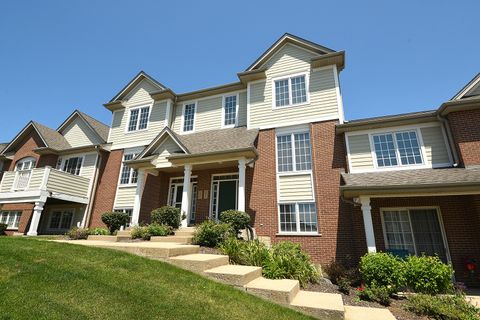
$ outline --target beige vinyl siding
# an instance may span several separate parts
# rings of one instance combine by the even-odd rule
[[[32,171],[28,188],[30,190],[37,190],[41,187],[45,171],[44,168],[36,168],[32,170]]]
[[[4,172],[2,180],[0,187],[0,192],[10,192],[13,186],[13,185],[15,178],[15,172],[11,171]]]
[[[310,174],[303,174],[301,175],[294,175],[280,176],[278,177],[279,181],[278,185],[279,189],[279,202],[298,201],[313,200],[313,194],[312,183]]]
[[[480,95],[480,85],[477,85],[476,88],[474,88],[470,93],[469,91],[468,96],[473,96]]]
[[[171,167],[171,163],[165,158],[167,157],[173,153],[180,152],[182,152],[178,145],[171,138],[167,138],[157,149],[154,153],[158,153],[158,156],[155,162],[156,167],[158,168],[162,168]]]
[[[125,99],[124,105],[124,109],[113,112],[112,119],[112,126],[110,132],[109,142],[112,142],[112,149],[119,149],[128,147],[146,145],[151,142],[165,126],[167,101],[156,101],[151,108],[148,129],[135,132],[127,132],[126,128],[129,117],[130,108],[152,104],[154,100],[150,97],[149,92],[158,91],[158,89],[146,80],[142,80],[129,94]]]
[[[427,127],[421,128],[421,133],[424,145],[427,161],[433,165],[450,164],[449,154],[441,127],[439,126],[435,126],[433,127]]]
[[[95,171],[95,166],[97,157],[97,153],[92,153],[88,154],[85,154],[85,156],[80,173],[81,176],[91,179],[93,179],[93,178]]]
[[[123,187],[117,188],[117,192],[116,199],[114,207],[116,208],[133,207],[134,203],[135,196],[136,190],[136,186],[131,186],[127,187]]]
[[[247,124],[247,92],[245,91],[239,93],[239,100],[238,119],[238,126],[246,126]]]
[[[43,181],[44,171],[45,168],[36,168],[32,170],[28,186],[26,190],[39,190]],[[11,192],[15,181],[16,171],[8,171],[3,174],[0,192]]]
[[[99,144],[100,142],[98,138],[95,134],[87,125],[84,121],[77,117],[61,132],[72,147],[77,147],[91,145]]]
[[[348,136],[348,144],[349,152],[348,156],[350,160],[351,170],[358,170],[373,169],[374,165],[371,150],[368,133],[359,135]]]
[[[67,173],[52,169],[50,173],[49,178],[47,184],[47,190],[50,191],[69,195],[87,198],[88,196],[88,191],[90,183],[90,179],[83,177],[77,176]]]
[[[250,126],[254,128],[288,125],[293,122],[299,123],[303,121],[308,122],[317,119],[339,118],[338,105],[335,77],[333,68],[326,68],[315,70],[311,70],[310,65],[310,59],[317,55],[289,44],[287,44],[281,49],[265,64],[267,77],[265,81],[256,82],[251,84],[250,90]],[[273,79],[303,72],[310,73],[309,82],[310,103],[305,105],[277,108],[273,109]]]

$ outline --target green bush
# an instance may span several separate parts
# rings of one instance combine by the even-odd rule
[[[3,223],[0,223],[0,235],[5,235],[5,232],[8,227],[8,225]]]
[[[340,277],[337,282],[338,290],[343,293],[347,295],[351,294],[350,293],[350,290],[352,286],[352,283],[350,279],[346,277]]]
[[[130,218],[129,218],[128,214],[120,212],[108,212],[103,214],[102,214],[101,218],[103,223],[106,225],[109,230],[110,234],[114,234],[114,232],[120,229],[120,227],[125,225],[129,222]]]
[[[383,287],[388,288],[389,292],[392,293],[397,292],[404,282],[404,262],[400,259],[388,253],[370,253],[362,256],[360,263],[360,272],[364,283],[368,286]]]
[[[421,316],[426,316],[433,319],[444,320],[480,320],[480,310],[467,302],[463,295],[454,295],[434,296],[423,294],[417,294],[409,297],[403,307],[407,310]]]
[[[173,233],[173,229],[171,226],[165,225],[161,225],[154,223],[153,223],[149,225],[148,224],[147,231],[150,235],[151,236],[167,236],[172,234]]]
[[[229,223],[232,227],[233,228],[236,235],[238,235],[239,231],[246,228],[249,224],[251,219],[249,215],[246,213],[242,211],[232,210],[227,210],[220,213],[220,221],[224,223]]]
[[[142,226],[136,225],[138,226],[134,226],[131,230],[131,238],[133,239],[137,239],[150,240],[150,235],[148,231],[148,227],[146,226]]]
[[[87,228],[82,228],[72,227],[74,228],[70,229],[67,233],[68,238],[74,240],[87,239],[90,233],[89,229]]]
[[[234,233],[230,224],[221,223],[217,223],[211,220],[206,220],[196,228],[194,235],[193,242],[195,244],[207,247],[216,247]]]
[[[367,286],[361,287],[356,289],[356,293],[358,297],[362,300],[377,302],[385,306],[389,306],[391,301],[390,297],[390,293],[389,289],[385,286],[377,286],[374,281],[372,284]]]
[[[110,233],[108,229],[104,228],[96,228],[92,230],[90,230],[90,235],[109,235]]]
[[[152,223],[160,225],[167,225],[175,229],[179,229],[181,222],[181,214],[180,209],[175,207],[169,206],[163,206],[163,207],[155,209],[151,212],[151,219]]]
[[[415,256],[410,256],[406,259],[405,264],[404,273],[405,283],[408,288],[415,292],[429,294],[435,294],[451,292],[453,291],[453,284],[452,280],[454,272],[452,266],[444,263],[437,256],[423,256],[419,257]]]

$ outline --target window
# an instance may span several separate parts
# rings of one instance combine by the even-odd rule
[[[32,157],[27,157],[18,161],[16,165],[16,171],[21,171],[30,170],[34,168],[36,163],[36,159]]]
[[[26,189],[29,183],[31,174],[31,170],[35,167],[36,161],[36,159],[32,157],[27,157],[18,161],[15,167],[15,171],[17,171],[15,179],[14,188],[16,190],[22,190]]]
[[[382,212],[383,216],[383,224],[385,237],[385,241],[387,249],[393,251],[405,251],[413,255],[438,255],[443,261],[447,261],[446,249],[444,239],[442,233],[437,210],[435,209],[402,209],[400,210],[387,210]]]
[[[311,146],[309,134],[307,131],[302,133],[296,133],[277,135],[277,152],[278,172],[306,171],[311,169]]]
[[[138,171],[135,169],[129,167],[124,163],[123,162],[122,167],[120,180],[120,184],[125,185],[132,184],[136,184],[137,182],[138,175]],[[137,154],[135,153],[127,153],[129,154],[124,154],[123,159],[123,161],[126,161],[131,160],[137,156]]]
[[[120,208],[118,209],[114,209],[115,213],[116,212],[126,213],[128,215],[129,219],[129,222],[123,227],[130,227],[132,223],[132,220],[133,208]]]
[[[422,164],[423,162],[416,131],[406,131],[404,132],[386,133],[373,135],[373,141],[378,167],[391,167],[401,165],[409,165]]]
[[[317,225],[317,218],[316,207],[314,203],[290,203],[286,204],[279,204],[280,216],[280,231],[288,233],[288,232],[301,233],[317,233],[318,230]]]
[[[73,219],[73,212],[71,211],[65,210],[67,211],[53,211],[51,215],[49,227],[49,229],[63,229],[65,230],[70,229]]]
[[[80,174],[80,170],[82,166],[83,158],[81,157],[73,157],[65,160],[64,162],[60,159],[58,161],[57,168],[61,170],[62,171],[67,172],[71,174],[78,175]],[[62,163],[62,161],[63,162],[63,166]]]
[[[184,105],[183,124],[183,132],[193,131],[194,130],[194,126],[195,114],[196,105],[195,103],[192,103]]]
[[[306,76],[305,74],[277,80],[274,81],[275,97],[275,107],[281,107],[300,104],[308,102],[307,95],[307,91]]]
[[[0,223],[7,224],[7,229],[18,229],[21,213],[20,211],[0,211]]]
[[[237,95],[232,95],[234,96],[226,96],[224,99],[224,104],[223,108],[224,112],[224,121],[223,125],[226,126],[234,126],[236,125],[237,117]]]
[[[130,109],[130,114],[128,126],[128,132],[136,131],[141,130],[147,129],[150,111],[150,107],[146,105],[146,107],[137,108],[133,109]]]

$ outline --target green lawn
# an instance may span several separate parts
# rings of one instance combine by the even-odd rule
[[[7,237],[0,237],[0,319],[191,319],[312,319],[293,311],[254,297],[231,287],[216,283],[196,275],[161,262],[151,260],[121,252],[75,245],[63,244],[42,240]]]

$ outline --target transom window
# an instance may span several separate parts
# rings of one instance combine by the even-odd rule
[[[196,105],[195,103],[192,103],[184,105],[183,126],[183,132],[193,131],[194,129],[195,113]]]
[[[64,230],[70,229],[73,219],[73,212],[68,210],[64,210],[66,211],[54,211],[52,212],[50,220],[49,229],[66,229]]]
[[[78,175],[80,174],[81,166],[82,168],[83,157],[72,157],[64,160],[63,162],[61,158],[59,158],[57,166],[57,170],[58,169],[62,171],[67,172],[71,174]]]
[[[0,223],[5,224],[7,224],[7,229],[18,229],[20,218],[22,213],[19,211],[0,211]]]
[[[277,80],[274,81],[275,97],[275,107],[281,107],[300,104],[307,102],[307,94],[306,75],[300,75]]]
[[[317,215],[315,203],[289,203],[285,204],[279,204],[280,216],[280,232],[294,232],[317,233],[318,229]]]
[[[137,183],[138,175],[138,171],[135,169],[131,168],[123,162],[122,167],[120,180],[120,184],[125,185],[131,184],[135,184]],[[126,161],[134,159],[138,154],[136,153],[128,153],[123,155],[123,161]]]
[[[128,126],[128,130],[129,132],[147,129],[150,111],[150,107],[148,106],[147,106],[145,107],[138,108],[132,109],[130,109],[130,114]]]
[[[418,140],[416,131],[404,131],[400,132],[379,134],[373,135],[373,141],[378,167],[389,167],[401,165],[409,165],[422,164],[423,162],[420,146]]]
[[[278,172],[306,171],[311,169],[311,149],[310,136],[308,132],[301,133],[296,133],[277,135],[277,152]]]
[[[224,107],[223,105],[224,113],[224,126],[233,126],[236,124],[237,118],[237,95],[233,95],[231,96],[226,96],[224,99]]]

